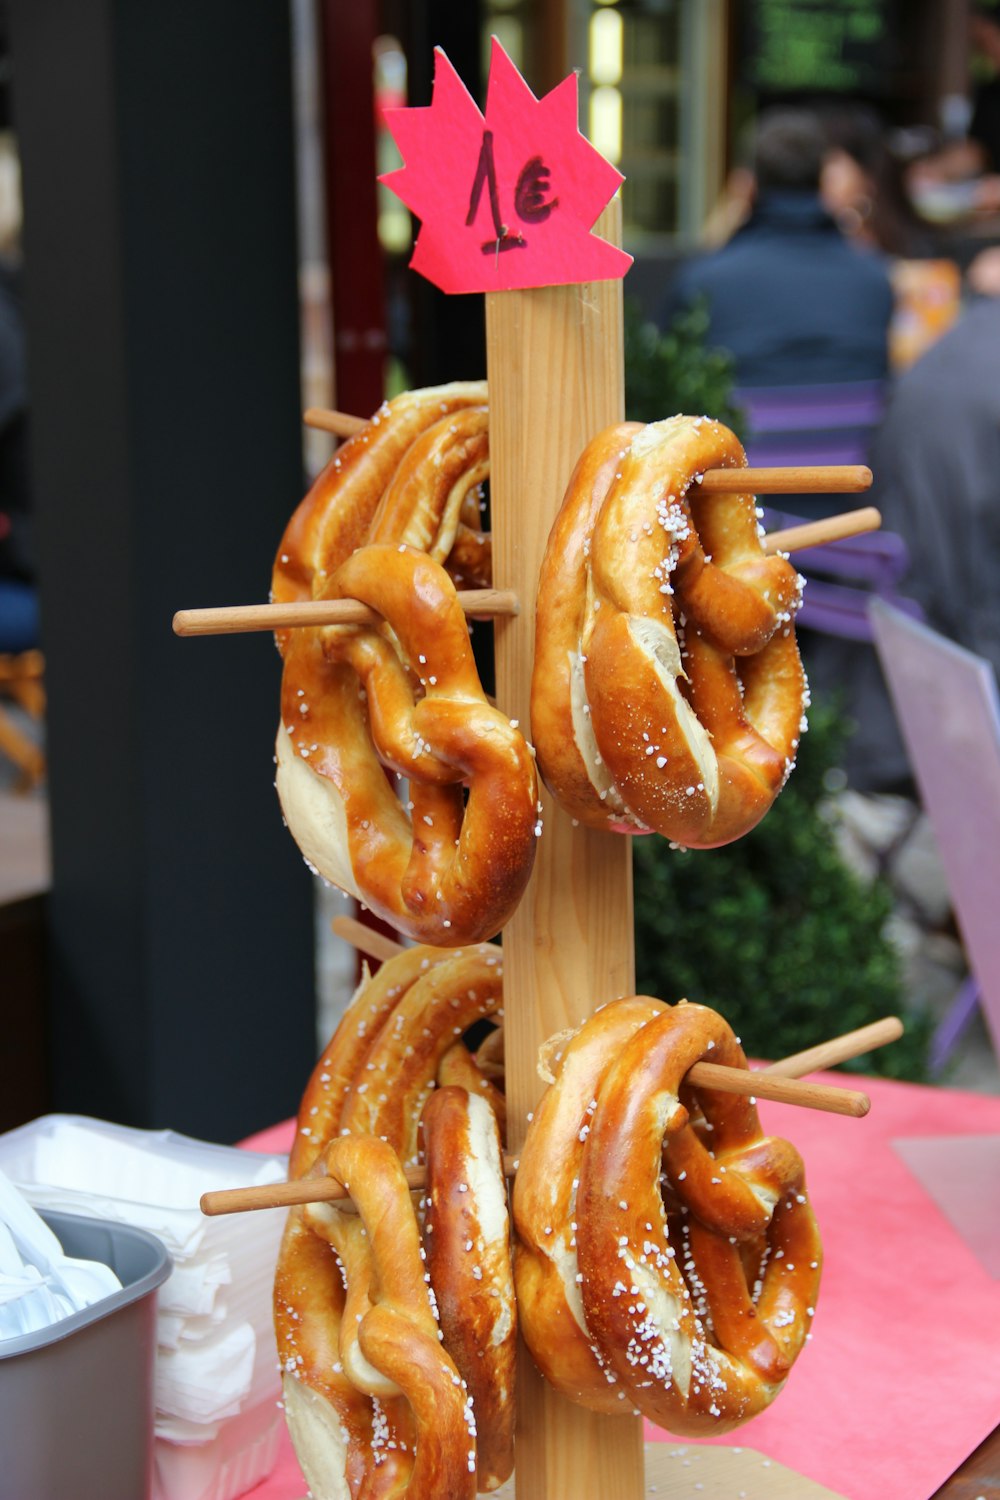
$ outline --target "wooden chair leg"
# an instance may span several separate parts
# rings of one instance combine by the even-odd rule
[[[38,785],[44,777],[46,764],[44,753],[13,723],[5,712],[0,707],[0,750],[18,767],[22,774],[19,789],[26,789]]]

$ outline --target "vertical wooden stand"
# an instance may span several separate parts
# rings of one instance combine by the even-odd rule
[[[523,604],[520,616],[496,625],[497,700],[529,732],[535,591],[545,545],[575,461],[596,432],[624,417],[624,391],[621,281],[488,294],[487,327],[494,576],[496,587],[516,590]],[[535,1067],[538,1044],[554,1031],[581,1023],[602,1003],[634,991],[634,956],[630,839],[577,828],[543,791],[543,832],[532,883],[504,934],[506,1065],[510,1149],[516,1152],[542,1087]],[[602,1417],[568,1403],[545,1384],[526,1355],[521,1360],[516,1481],[518,1500],[638,1500],[644,1490],[641,1419]],[[621,210],[615,201],[600,221],[599,232],[618,243]]]

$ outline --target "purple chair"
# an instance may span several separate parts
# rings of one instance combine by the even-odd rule
[[[737,389],[733,399],[744,411],[749,435],[745,444],[749,461],[754,466],[866,464],[870,440],[884,413],[886,388],[883,382],[853,382],[848,384]],[[904,540],[894,533],[878,532],[795,553],[794,561],[808,582],[797,624],[822,634],[871,643],[872,638],[868,609],[873,595],[892,603],[915,619],[923,618],[919,605],[901,595],[898,587],[908,570],[909,556]],[[770,532],[845,508],[842,496],[787,497],[791,514],[767,509],[764,526]]]

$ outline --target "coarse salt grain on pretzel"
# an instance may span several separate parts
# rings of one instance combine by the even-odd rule
[[[576,1033],[560,1041],[560,1054],[550,1061],[555,1078],[534,1111],[520,1154],[513,1192],[513,1210],[516,1233],[515,1274],[521,1329],[533,1359],[549,1382],[570,1399],[593,1410],[614,1414],[633,1410],[633,1403],[592,1336],[584,1310],[577,1253],[579,1211],[577,1193],[581,1165],[601,1084],[627,1039],[664,1009],[660,1003],[642,996],[614,1001],[598,1010]]]
[[[477,1487],[480,1492],[493,1491],[510,1475],[514,1465],[514,1400],[517,1326],[506,1190],[497,1120],[485,1099],[460,1087],[440,1087],[430,1095],[422,1117],[427,1169],[425,1233],[426,1259],[447,1350],[463,1378],[471,1399],[477,1434]]]
[[[802,583],[785,558],[763,555],[752,495],[701,495],[697,480],[709,468],[746,466],[744,452],[729,429],[703,418],[678,417],[637,429],[629,423],[608,429],[588,445],[571,480],[545,559],[538,594],[531,726],[543,778],[566,811],[591,826],[628,832],[656,831],[685,846],[712,847],[742,836],[765,814],[787,777],[802,730],[807,691],[791,625]]]
[[[351,1195],[356,1213],[334,1203],[308,1205],[307,1214],[311,1228],[334,1247],[345,1275],[346,1297],[340,1328],[340,1360],[353,1386],[373,1399],[373,1430],[370,1445],[362,1454],[372,1474],[390,1458],[395,1466],[401,1451],[413,1460],[407,1483],[397,1493],[411,1500],[470,1500],[476,1491],[476,1434],[471,1405],[462,1378],[442,1344],[422,1252],[419,1227],[398,1156],[388,1143],[369,1136],[354,1135],[335,1139],[313,1169],[339,1182]],[[299,1416],[293,1381],[291,1422]],[[321,1472],[329,1450],[315,1454]]]
[[[384,617],[387,628],[339,624],[300,631],[282,678],[282,722],[277,741],[277,789],[287,823],[307,861],[323,875],[410,937],[448,947],[494,936],[519,901],[532,869],[537,831],[537,784],[532,753],[515,723],[486,701],[478,678],[464,617],[451,581],[437,563],[409,547],[363,547],[344,563],[327,586],[330,598],[358,598]],[[386,767],[408,781],[409,799],[405,807],[386,779]]]
[[[327,579],[354,550],[366,542],[378,505],[416,439],[441,419],[469,407],[482,407],[487,399],[486,383],[460,382],[403,393],[381,407],[366,426],[338,449],[291,516],[279,547],[272,580],[272,599],[283,604],[323,596]]]
[[[789,1143],[762,1135],[755,1106],[748,1098],[687,1086],[684,1076],[698,1060],[745,1068],[743,1052],[723,1018],[707,1008],[682,1003],[651,1021],[625,1043],[600,1090],[583,1156],[577,1200],[578,1251],[587,1326],[633,1402],[646,1417],[680,1436],[723,1432],[762,1411],[780,1391],[808,1334],[819,1286],[822,1247],[806,1193],[801,1160]],[[676,1212],[668,1212],[660,1182],[664,1161]],[[688,1122],[699,1109],[699,1124]]]

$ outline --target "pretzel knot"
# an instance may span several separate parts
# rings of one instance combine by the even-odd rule
[[[806,1197],[801,1159],[787,1142],[762,1136],[755,1106],[749,1099],[684,1085],[685,1074],[700,1059],[745,1068],[742,1050],[723,1019],[706,1008],[682,1003],[646,1024],[626,1041],[601,1087],[582,1158],[576,1213],[583,1306],[590,1334],[636,1407],[651,1420],[680,1435],[724,1431],[761,1412],[778,1394],[807,1335],[819,1286],[821,1251],[816,1225]],[[674,1201],[665,1203],[661,1185],[662,1156]]]
[[[307,861],[324,877],[360,899],[404,934],[448,948],[494,936],[519,901],[531,872],[537,828],[538,790],[531,750],[513,722],[487,702],[478,679],[464,616],[449,577],[432,559],[402,544],[363,547],[342,564],[327,586],[328,598],[357,598],[384,616],[384,626],[340,625],[297,630],[288,646],[282,684],[282,722],[277,741],[277,788],[286,820]],[[386,768],[408,783],[409,798],[404,807],[387,781]]]
[[[711,847],[739,838],[761,819],[788,777],[803,726],[807,692],[791,621],[800,601],[801,580],[786,559],[763,554],[752,495],[702,495],[699,478],[709,468],[746,466],[744,451],[730,430],[705,418],[677,417],[642,428],[621,423],[596,437],[580,458],[549,541],[539,586],[532,698],[532,730],[543,778],[566,811],[591,826],[628,832],[656,831],[684,846]]]

